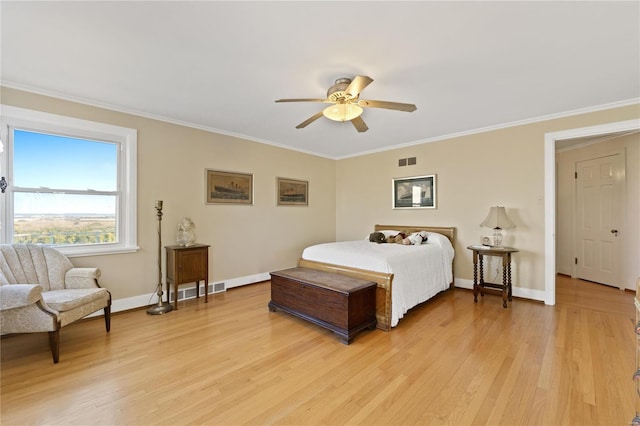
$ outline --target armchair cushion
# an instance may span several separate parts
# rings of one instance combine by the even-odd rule
[[[52,290],[41,294],[46,305],[60,312],[68,311],[76,308],[104,298],[107,296],[107,290],[103,288],[83,289],[79,289]]]

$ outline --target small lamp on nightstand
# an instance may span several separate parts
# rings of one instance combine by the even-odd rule
[[[499,206],[491,207],[489,212],[486,218],[480,225],[480,226],[494,229],[494,243],[496,247],[502,247],[502,237],[501,230],[504,229],[514,228],[515,224],[509,219],[506,213],[505,207]]]

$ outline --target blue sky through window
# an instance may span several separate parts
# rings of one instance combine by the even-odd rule
[[[117,191],[117,144],[113,143],[66,137],[20,130],[15,130],[13,141],[13,175],[15,187],[30,188],[49,188],[59,190],[70,190]],[[59,191],[55,194],[45,193],[15,193],[15,214],[45,214],[50,213],[59,214],[70,213],[115,214],[115,196],[83,194],[78,195],[64,194]]]
[[[20,130],[15,130],[14,135],[14,185],[21,187],[45,187],[63,189],[107,191],[115,191],[117,187],[117,159],[116,144],[72,138]]]

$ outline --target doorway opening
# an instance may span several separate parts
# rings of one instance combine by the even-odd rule
[[[602,137],[606,135],[613,135],[640,131],[640,119],[624,121],[557,132],[545,134],[545,238],[545,273],[544,277],[545,285],[544,303],[548,305],[555,305],[556,295],[556,206],[556,144],[570,144],[580,139]],[[626,239],[628,241],[640,241],[640,235],[636,235]]]

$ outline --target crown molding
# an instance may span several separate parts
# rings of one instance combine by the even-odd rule
[[[202,125],[159,115],[151,114],[146,112],[73,96],[57,92],[4,80],[0,80],[0,86],[77,103],[164,122],[251,141],[306,154],[334,160],[339,160],[363,156],[423,144],[441,141],[518,126],[594,112],[617,108],[636,104],[640,105],[640,98],[635,98],[599,105],[577,109],[541,116],[473,129],[465,131],[437,136],[382,148],[374,150],[364,151],[344,156],[329,156],[316,152],[297,148],[267,140],[251,136]]]

